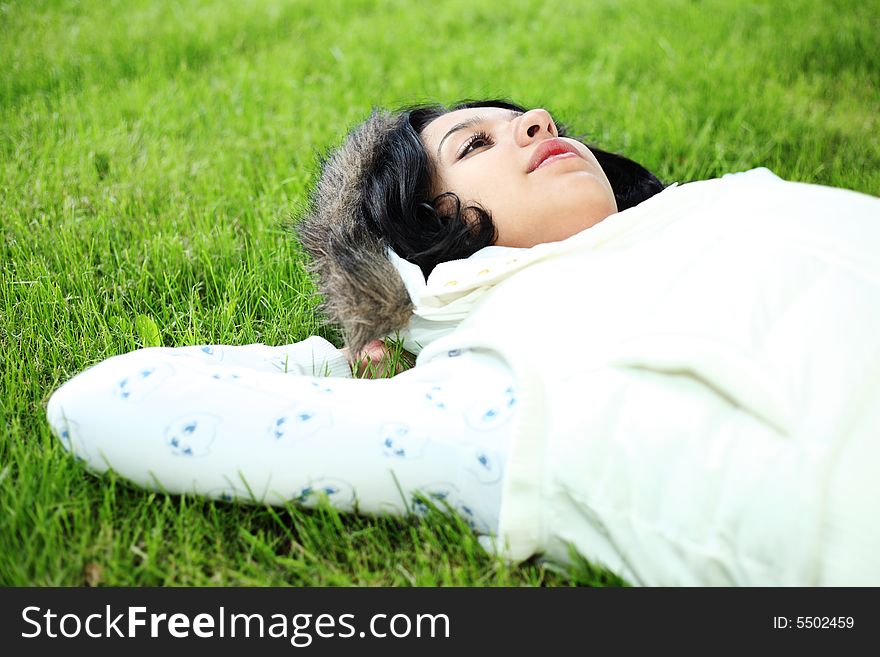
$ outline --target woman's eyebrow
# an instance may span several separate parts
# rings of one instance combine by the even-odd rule
[[[477,115],[455,125],[444,135],[439,144],[437,150],[437,155],[438,159],[441,159],[441,152],[443,145],[447,138],[460,131],[468,129],[485,122],[487,119],[485,115]],[[509,118],[508,120],[512,120],[523,113],[515,110],[508,110]]]

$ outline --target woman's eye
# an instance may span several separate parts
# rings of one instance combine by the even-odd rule
[[[459,154],[459,160],[470,153],[483,147],[492,145],[491,137],[485,133],[475,133],[470,139],[469,138],[462,148]]]

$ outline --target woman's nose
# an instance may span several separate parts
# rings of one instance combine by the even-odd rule
[[[543,109],[533,109],[526,112],[520,116],[516,135],[519,145],[524,146],[529,144],[535,141],[558,136],[558,131],[549,112]]]

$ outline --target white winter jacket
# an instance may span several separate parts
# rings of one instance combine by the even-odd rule
[[[491,247],[470,258],[438,265],[426,283],[417,267],[394,258],[416,309],[405,340],[423,362],[453,348],[482,347],[499,352],[519,376],[522,402],[505,484],[500,523],[500,548],[513,560],[540,554],[565,562],[574,550],[641,585],[747,585],[880,584],[880,199],[844,190],[782,181],[764,168],[750,172],[675,186],[566,240],[525,249]]]

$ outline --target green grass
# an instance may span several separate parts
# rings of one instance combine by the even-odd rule
[[[530,585],[613,584],[620,580],[584,563],[562,574],[532,562],[513,568],[485,555],[460,521],[438,512],[421,521],[343,516],[326,507],[315,511],[240,506],[144,492],[111,477],[94,478],[51,437],[43,413],[52,389],[90,364],[156,340],[168,346],[204,343],[290,343],[316,333],[338,341],[333,329],[322,324],[298,248],[282,226],[300,207],[315,171],[315,153],[337,142],[347,127],[374,106],[504,95],[525,104],[546,106],[575,132],[642,162],[667,181],[697,179],[764,165],[786,178],[880,193],[880,6],[863,1],[612,1],[398,2],[325,0],[321,2],[121,1],[48,2],[3,0],[0,8],[0,585],[265,585]]]

